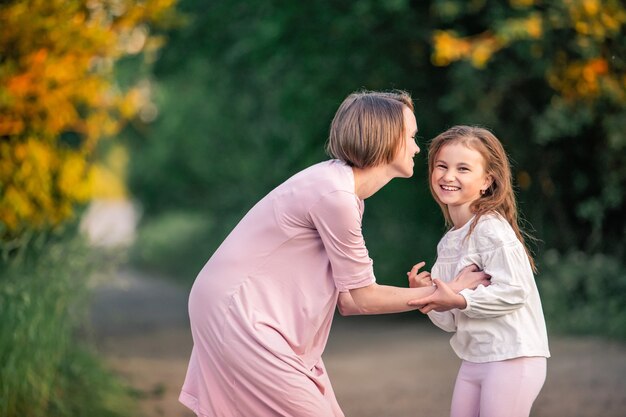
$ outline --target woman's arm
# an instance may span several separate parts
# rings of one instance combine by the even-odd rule
[[[429,296],[419,299],[409,301],[410,306],[418,306],[420,311],[425,314],[433,311],[442,312],[457,308],[458,309],[463,309],[467,306],[465,298],[459,294],[448,284],[435,278],[434,282],[436,290]]]
[[[456,332],[456,322],[453,310],[439,312],[433,311],[427,314],[432,323],[446,332]],[[409,283],[409,287],[413,288],[426,287],[431,287],[434,285],[430,273],[425,271],[418,273],[419,269],[425,265],[424,261],[415,265],[407,274]]]
[[[466,289],[474,289],[481,285],[485,287],[489,286],[491,276],[483,271],[479,271],[477,265],[473,264],[462,269],[460,273],[450,282],[446,284],[438,279],[433,279],[434,288],[437,290],[425,298],[411,300],[407,303],[412,306],[418,306],[421,312],[426,313],[433,310],[438,311],[447,311],[456,308],[462,309],[466,307],[466,299],[458,293]]]
[[[432,289],[432,283],[429,271],[418,272],[425,264],[423,261],[414,265],[411,270],[407,273],[410,288],[421,288],[423,287]],[[340,292],[337,305],[339,312],[342,316],[369,314],[361,309],[357,305],[349,292]]]
[[[380,314],[404,312],[418,309],[420,306],[410,306],[407,301],[417,298],[422,298],[434,293],[435,287],[409,288],[381,285],[375,283],[367,286],[350,290],[349,294],[354,304],[353,309],[353,314]]]
[[[340,292],[339,295],[337,305],[340,314],[343,316],[357,315],[362,314],[349,292]]]
[[[350,290],[350,294],[354,307],[346,306],[346,311],[352,311],[356,314],[377,314],[394,313],[415,310],[425,305],[412,302],[417,299],[424,299],[434,294],[437,287],[431,286],[416,288],[407,288],[374,284]],[[454,302],[446,309],[443,305],[439,311],[445,311],[454,308],[460,308],[459,300],[466,301],[463,297],[456,293],[467,288],[475,288],[479,285],[488,285],[488,275],[481,271],[477,271],[477,267],[472,265],[461,272],[448,287],[454,292]]]

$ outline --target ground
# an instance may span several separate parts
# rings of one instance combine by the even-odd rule
[[[400,316],[356,317],[336,317],[324,358],[338,399],[347,417],[447,417],[450,396],[459,362],[448,344],[449,336],[426,321],[417,319],[408,313]],[[187,291],[167,281],[129,271],[123,271],[95,290],[92,310],[93,336],[97,348],[115,371],[141,394],[139,399],[142,417],[193,417],[192,413],[176,401],[184,377],[192,342],[187,317]],[[552,356],[549,360],[547,381],[533,409],[532,417],[622,417],[626,415],[626,344],[594,338],[557,336],[550,334],[550,345]]]

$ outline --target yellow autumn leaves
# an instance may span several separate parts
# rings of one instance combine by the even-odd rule
[[[542,33],[541,17],[536,12],[527,17],[519,19],[508,19],[496,32],[490,31],[471,37],[460,37],[454,31],[436,30],[433,36],[434,51],[431,61],[438,66],[445,66],[455,61],[462,60],[469,60],[476,68],[483,68],[494,53],[516,40],[527,39],[537,39],[541,37]]]
[[[127,55],[141,53],[150,54],[160,46],[160,39],[149,35],[148,25],[168,22],[175,0],[146,0],[139,2],[132,0],[13,0],[0,4],[0,49],[3,54],[0,66],[0,237],[16,236],[27,228],[46,228],[59,223],[71,216],[76,203],[87,201],[93,194],[95,178],[101,176],[103,168],[94,166],[93,153],[99,140],[114,135],[125,121],[153,106],[144,86],[123,89],[115,83],[113,72],[115,61]]]
[[[35,138],[30,138],[15,144],[9,141],[0,143],[0,177],[2,181],[2,200],[0,206],[0,218],[9,231],[17,231],[27,223],[35,229],[59,223],[71,214],[74,203],[85,200],[90,196],[87,178],[88,168],[86,160],[75,152],[59,149]]]
[[[550,85],[567,100],[592,100],[602,93],[622,103],[626,102],[626,74],[612,65],[615,58],[607,46],[612,38],[623,35],[623,30],[626,23],[626,7],[623,2],[612,0],[603,1],[595,0],[562,0],[548,3],[544,2],[541,8],[533,6],[540,2],[532,1],[510,0],[510,5],[519,11],[527,13],[522,17],[510,18],[482,33],[470,36],[460,36],[452,30],[442,30],[434,32],[432,61],[434,65],[445,66],[460,60],[469,61],[475,68],[484,68],[495,53],[519,41],[534,42],[533,54],[542,55],[542,38],[552,33],[571,31],[571,40],[579,51],[576,57],[570,56],[563,48],[554,53],[551,66],[546,76]]]

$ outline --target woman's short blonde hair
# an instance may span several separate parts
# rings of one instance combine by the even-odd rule
[[[343,102],[338,109],[331,124],[329,136],[326,146],[327,153],[333,158],[342,160],[352,167],[363,168],[370,167],[391,162],[404,143],[404,107],[414,110],[412,100],[409,94],[403,91],[385,92],[361,91],[350,94]]]

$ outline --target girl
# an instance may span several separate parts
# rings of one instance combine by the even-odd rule
[[[546,377],[546,358],[550,357],[546,329],[539,295],[534,279],[535,266],[519,226],[508,158],[500,142],[490,131],[478,127],[456,126],[437,136],[429,147],[429,181],[432,194],[442,210],[447,225],[451,227],[437,245],[437,260],[431,271],[437,291],[429,296],[409,303],[422,306],[419,311],[427,313],[434,324],[446,331],[455,333],[451,339],[451,347],[463,361],[456,381],[451,407],[451,417],[527,417]],[[473,264],[491,276],[491,285],[454,293],[447,284],[463,267]],[[429,277],[419,276],[413,270],[409,275],[410,287],[429,285]],[[441,311],[451,307],[455,310]]]

